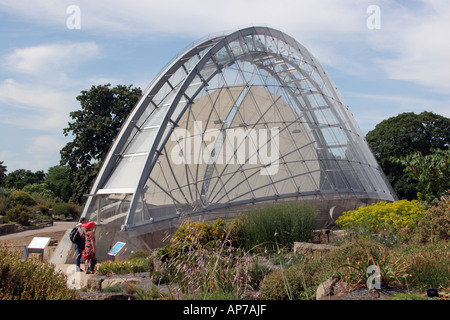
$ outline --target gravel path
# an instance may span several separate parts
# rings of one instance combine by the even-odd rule
[[[34,237],[50,237],[59,241],[68,229],[73,228],[78,222],[66,222],[56,221],[52,226],[36,229],[19,232],[13,233],[6,235],[0,236],[0,244],[17,245],[27,245],[31,242]]]

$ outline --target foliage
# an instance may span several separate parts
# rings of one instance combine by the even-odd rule
[[[400,200],[390,203],[382,201],[369,206],[363,206],[356,210],[344,212],[336,221],[336,224],[344,229],[356,231],[360,233],[373,234],[380,234],[384,236],[393,236],[402,235],[407,236],[407,234],[402,233],[402,229],[406,228],[410,231],[416,228],[420,218],[425,214],[425,207],[415,200],[411,201],[405,200]]]
[[[326,273],[320,272],[320,270],[323,270],[323,265],[322,261],[316,260],[310,260],[309,262],[294,265],[286,269],[281,268],[272,272],[265,277],[261,285],[261,299],[272,300],[298,300],[296,299],[308,300],[315,299],[316,290],[319,284],[326,279]]]
[[[3,186],[5,178],[6,178],[7,174],[6,175],[7,169],[7,168],[4,164],[3,166],[4,161],[0,161],[0,187]]]
[[[409,290],[422,291],[428,288],[450,288],[450,243],[447,241],[438,241],[440,242],[430,243],[425,245],[421,244],[413,244],[406,246],[399,246],[389,251],[393,259],[397,259],[403,262],[406,270],[405,279],[407,281],[406,286]]]
[[[60,198],[63,202],[67,202],[71,199],[72,193],[72,186],[71,186],[73,182],[71,176],[70,171],[68,166],[54,166],[49,168],[45,179],[45,183],[47,184],[49,189],[53,192],[56,197]]]
[[[317,218],[317,213],[315,207],[300,203],[280,203],[272,205],[268,205],[255,210],[244,213],[240,216],[240,221],[239,233],[242,238],[247,249],[251,250],[259,246],[269,248],[278,249],[275,245],[275,239],[281,247],[291,248],[295,241],[307,242],[311,240],[313,230],[315,226]]]
[[[423,112],[417,115],[413,113],[403,113],[383,121],[376,126],[374,130],[370,131],[366,136],[367,141],[376,158],[399,198],[411,200],[416,199],[417,191],[415,183],[408,182],[407,175],[402,164],[390,161],[391,157],[399,158],[404,157],[415,152],[419,152],[425,156],[431,153],[432,148],[446,150],[450,144],[450,119],[430,112]]]
[[[4,187],[8,188],[20,190],[24,187],[29,184],[38,183],[43,183],[45,176],[45,172],[41,171],[32,172],[31,170],[19,169],[8,174],[4,182]]]
[[[448,192],[444,195],[443,195],[436,205],[428,209],[424,216],[420,219],[418,228],[416,233],[419,241],[423,243],[430,242],[435,242],[449,240],[450,238],[450,193]]]
[[[148,259],[151,257],[151,253],[149,251],[143,250],[136,250],[138,251],[133,251],[130,255],[127,260],[131,261],[134,260],[144,259]]]
[[[212,224],[208,222],[199,222],[187,221],[180,226],[173,235],[171,242],[171,246],[190,246],[194,247],[201,246],[211,247],[215,246],[218,242],[222,242],[226,239],[233,242],[235,246],[240,246],[240,239],[237,233],[236,225],[227,226],[226,222],[223,219],[219,218]]]
[[[231,292],[237,295],[243,294],[248,285],[250,286],[251,281],[249,272],[251,261],[243,250],[224,244],[224,247],[207,248],[200,246],[195,249],[190,249],[182,255],[178,255],[177,258],[173,258],[166,264],[171,271],[171,279],[179,284],[182,290],[187,293],[195,293],[200,292],[204,293],[217,292]]]
[[[38,194],[47,199],[53,198],[56,196],[55,195],[51,189],[50,191],[48,184],[44,182],[45,183],[35,183],[26,185],[26,186],[21,190],[30,194],[34,194],[34,193]]]
[[[132,259],[134,260],[119,261],[113,262],[115,261],[105,261],[100,264],[97,269],[97,274],[104,275],[111,275],[116,274],[116,275],[132,273],[149,272],[152,268],[149,260],[145,259]]]
[[[5,197],[0,196],[0,215],[5,215],[7,210],[9,206],[9,200]]]
[[[352,288],[366,286],[366,283],[371,274],[367,272],[370,266],[377,266],[379,269],[381,280],[384,285],[391,287],[402,287],[406,284],[407,266],[400,259],[396,259],[391,255],[387,246],[377,241],[371,240],[358,240],[347,244],[337,250],[331,254],[331,259],[335,258],[339,267],[336,272],[339,278],[346,282],[348,288]]]
[[[29,224],[29,220],[31,215],[31,211],[27,206],[21,205],[16,205],[16,206],[6,211],[6,215],[5,217],[6,221],[19,223],[24,226],[30,225]]]
[[[110,83],[105,85],[92,86],[90,90],[83,90],[77,98],[81,105],[81,109],[70,113],[73,122],[69,123],[67,128],[64,128],[63,132],[65,136],[73,135],[74,139],[70,142],[60,151],[61,155],[61,165],[68,165],[71,176],[73,180],[73,194],[71,199],[76,202],[81,203],[83,194],[88,193],[91,185],[99,168],[98,164],[104,160],[111,145],[125,120],[140,97],[142,93],[140,88],[132,88],[132,85],[129,86],[119,85],[110,89]]]
[[[17,191],[14,191],[10,194],[9,199],[11,205],[14,206],[18,205],[31,206],[36,204],[36,202],[31,196],[31,195],[26,192],[19,190],[15,190]]]
[[[7,188],[1,187],[0,188],[0,197],[9,197],[9,195],[14,191],[12,190]]]
[[[386,299],[384,300],[429,300],[429,298],[415,294],[407,293],[395,293],[394,296]]]
[[[135,296],[137,300],[173,300],[173,296],[172,295],[163,293],[156,285],[154,285],[149,289],[151,290],[145,290],[142,288],[137,287],[136,290],[136,294]]]
[[[438,198],[445,192],[450,189],[450,150],[433,149],[432,154],[426,155],[422,155],[419,151],[397,159],[393,159],[394,162],[399,163],[405,166],[405,171],[407,175],[408,181],[417,181],[417,189],[420,193],[424,201],[429,204],[435,204]]]
[[[255,283],[259,283],[262,270],[253,269],[253,259],[247,255],[246,251],[238,246],[236,231],[236,224],[226,224],[222,219],[218,219],[212,224],[205,222],[195,222],[189,221],[185,223],[175,232],[170,245],[166,246],[158,251],[157,256],[164,262],[169,280],[178,284],[184,293],[208,295],[210,293],[231,293],[236,296],[240,296]]]
[[[77,207],[73,204],[61,202],[53,204],[53,211],[54,215],[64,215],[64,217],[69,218],[74,218],[74,219],[78,218],[79,214]]]
[[[40,260],[31,258],[24,261],[20,260],[21,252],[10,250],[4,247],[0,247],[0,300],[73,300],[79,299],[78,293],[74,290],[68,289],[66,284],[67,280],[66,276],[60,272],[56,272],[53,265],[46,263],[42,263]]]

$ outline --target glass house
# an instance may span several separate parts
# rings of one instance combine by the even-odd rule
[[[284,201],[305,201],[317,205],[323,220],[336,218],[334,210],[339,207],[341,211],[372,202],[396,200],[396,196],[371,152],[365,139],[336,85],[320,64],[307,49],[290,36],[280,31],[266,27],[249,27],[231,33],[202,40],[171,61],[147,89],[128,117],[115,140],[88,197],[83,213],[87,218],[104,224],[113,222],[123,230],[140,235],[175,226],[183,219],[213,219],[219,217],[227,218],[238,212],[263,204]]]

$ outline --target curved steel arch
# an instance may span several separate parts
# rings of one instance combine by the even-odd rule
[[[315,147],[321,175],[315,190],[293,192],[212,205],[206,209],[238,205],[274,199],[298,197],[302,195],[324,195],[328,193],[334,197],[338,194],[344,198],[350,194],[355,197],[365,197],[383,200],[392,200],[396,197],[372,155],[335,84],[308,50],[291,37],[277,30],[264,27],[251,27],[234,32],[228,35],[205,40],[188,49],[167,66],[146,91],[129,116],[111,148],[92,189],[82,215],[100,217],[103,211],[111,210],[113,216],[118,214],[118,208],[123,209],[120,213],[126,216],[122,229],[132,229],[135,225],[152,223],[154,218],[142,219],[138,224],[134,216],[139,209],[143,216],[147,208],[145,194],[149,179],[176,202],[180,202],[158,182],[150,177],[169,139],[188,109],[193,106],[198,95],[207,88],[215,77],[235,65],[240,68],[239,63],[249,63],[272,77],[282,92],[291,103],[284,102],[299,117],[291,121],[301,121]],[[335,128],[344,134],[347,145],[331,145],[325,130]],[[342,159],[333,154],[333,150],[339,148],[350,154],[356,145],[361,155],[349,155]],[[194,184],[187,184],[189,193],[202,194],[206,177],[206,170],[200,188]],[[248,93],[263,85],[245,80],[245,100]],[[319,119],[316,111],[328,110],[335,123],[328,119]],[[175,176],[170,162],[168,166],[179,190],[188,201],[180,183]],[[313,103],[309,97],[320,95],[326,104]],[[264,84],[269,98],[274,99],[266,80],[260,79]],[[94,200],[108,197],[113,203],[102,204]],[[345,187],[336,188],[338,179],[344,181]],[[335,186],[335,192],[323,189],[322,186]],[[235,104],[238,111],[241,107],[236,99],[230,109],[230,113]],[[148,142],[146,149],[141,146],[146,143],[136,144],[139,139]],[[301,157],[301,146],[292,151]],[[122,203],[126,198],[130,206],[121,208]],[[115,176],[127,174],[129,170],[130,176],[120,179]],[[284,178],[276,182],[271,180],[272,188],[278,182],[290,179]],[[216,109],[212,104],[208,120]],[[229,182],[217,179],[224,187]],[[125,186],[117,185],[116,180],[124,182]],[[215,70],[208,73],[207,64]],[[299,175],[310,175],[315,169]],[[216,163],[212,163],[212,170],[216,170]],[[296,176],[290,175],[294,185]],[[353,181],[358,182],[359,186],[352,186]],[[260,124],[258,119],[253,128]],[[256,77],[263,77],[259,71]],[[175,218],[169,214],[166,219]],[[250,188],[249,192],[253,193],[254,189]],[[134,144],[138,145],[134,151]]]

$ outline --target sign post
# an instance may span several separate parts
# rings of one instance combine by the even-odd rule
[[[44,254],[45,250],[49,243],[51,239],[50,237],[34,237],[32,241],[30,243],[27,248],[28,254],[33,253],[37,253],[42,255],[40,260],[44,261]]]
[[[116,242],[116,243],[110,250],[107,254],[113,257],[114,261],[116,261],[116,257],[118,253],[119,253],[126,244],[127,243],[121,242]]]

